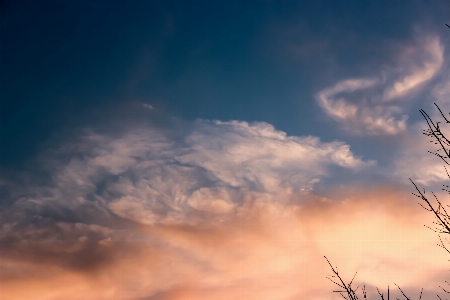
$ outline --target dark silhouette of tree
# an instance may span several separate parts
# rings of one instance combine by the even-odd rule
[[[421,199],[420,205],[426,210],[432,213],[435,218],[434,224],[435,228],[432,228],[426,225],[425,226],[438,233],[440,243],[437,245],[450,253],[450,248],[446,245],[450,245],[450,241],[445,238],[443,239],[441,235],[444,234],[450,235],[450,216],[444,206],[435,194],[431,192],[432,197],[427,194],[424,188],[421,189],[410,179],[417,192],[412,194]],[[419,110],[429,127],[423,131],[423,134],[431,138],[430,142],[438,146],[437,152],[427,151],[436,156],[444,162],[444,167],[450,180],[450,174],[447,166],[450,166],[450,136],[446,136],[442,131],[441,124],[450,124],[450,120],[446,116],[438,105],[434,103],[443,119],[441,122],[435,122],[423,109]],[[336,266],[334,268],[326,256],[325,257],[334,275],[326,277],[341,289],[332,292],[340,293],[344,299],[353,300],[361,299],[357,293],[360,286],[354,287],[353,283],[356,273],[350,282],[346,283],[340,275]],[[389,286],[388,285],[387,298],[376,288],[381,300],[389,300],[390,296]],[[450,294],[450,283],[446,280],[447,288],[439,286],[445,293]],[[367,299],[367,295],[365,286],[364,284],[361,290],[362,299]],[[405,299],[411,300],[398,285],[396,285]],[[443,185],[443,190],[450,194],[450,185]],[[419,300],[422,299],[423,287],[419,297]],[[443,299],[438,295],[436,296],[440,299]],[[445,25],[450,28],[448,24]],[[450,205],[445,206],[450,207]]]

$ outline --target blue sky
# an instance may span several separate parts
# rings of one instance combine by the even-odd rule
[[[426,153],[433,148],[421,134],[425,124],[418,110],[422,108],[438,118],[433,102],[450,111],[450,97],[448,50],[450,43],[450,1],[45,1],[3,1],[0,5],[0,108],[1,228],[0,247],[6,253],[0,276],[14,278],[4,283],[7,296],[25,300],[29,295],[19,287],[29,284],[45,299],[53,299],[51,286],[58,286],[53,295],[71,300],[59,280],[71,280],[83,298],[105,299],[218,299],[240,295],[242,299],[332,299],[332,286],[322,281],[328,273],[322,257],[328,255],[351,272],[359,270],[372,286],[392,284],[398,274],[407,290],[415,291],[417,282],[425,283],[430,294],[438,288],[432,283],[443,274],[442,265],[426,256],[416,257],[421,273],[413,274],[405,259],[418,252],[443,257],[429,232],[413,234],[427,220],[411,195],[410,177],[423,186],[438,189],[448,179],[440,161]],[[306,270],[314,270],[309,284],[295,286],[291,277],[308,277]],[[120,271],[143,275],[147,283],[135,276],[119,277]],[[380,238],[387,245],[397,244],[391,252],[379,245]],[[49,270],[48,278],[35,277],[40,271]],[[400,236],[408,236],[402,245],[393,243]],[[322,229],[325,224],[336,229],[334,233]],[[391,227],[392,236],[379,233]],[[350,245],[358,240],[358,251]],[[217,245],[200,241],[215,240]],[[285,236],[286,227],[293,235]]]
[[[140,102],[150,103],[166,114],[187,120],[204,119],[264,121],[292,135],[317,135],[329,140],[346,137],[332,123],[327,121],[314,99],[317,92],[341,79],[364,77],[379,77],[383,65],[396,66],[396,56],[401,55],[401,45],[411,43],[417,30],[442,34],[446,28],[442,26],[448,13],[445,2],[426,3],[414,2],[407,5],[400,1],[394,3],[370,1],[358,3],[317,1],[312,3],[266,1],[258,2],[202,2],[190,3],[151,1],[118,2],[110,7],[101,2],[82,1],[70,3],[56,1],[43,4],[5,2],[3,22],[3,68],[2,134],[7,140],[3,147],[8,160],[22,153],[32,155],[35,146],[59,127],[84,126],[92,119],[97,120],[105,115],[97,111],[114,110]],[[15,147],[23,135],[28,147]],[[415,120],[419,119],[419,113],[409,116]],[[419,107],[422,94],[414,104]],[[29,148],[19,152],[16,148]]]

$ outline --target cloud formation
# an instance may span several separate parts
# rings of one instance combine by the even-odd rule
[[[383,289],[394,281],[410,294],[419,286],[425,286],[425,297],[435,293],[434,284],[437,277],[441,280],[447,268],[441,264],[447,257],[435,244],[435,239],[421,223],[428,221],[426,212],[409,200],[408,194],[379,187],[361,192],[354,191],[331,199],[303,196],[300,202],[285,205],[263,197],[247,199],[237,212],[237,219],[222,225],[207,223],[192,225],[136,226],[121,230],[76,223],[60,222],[52,229],[22,232],[16,231],[15,236],[20,239],[2,249],[2,273],[7,276],[1,279],[2,296],[6,299],[28,299],[36,294],[42,299],[62,298],[67,299],[160,299],[173,300],[242,298],[247,299],[336,299],[331,291],[336,287],[324,277],[331,273],[322,255],[327,255],[345,278],[350,279],[354,271],[358,271],[357,281],[362,280],[370,287],[377,286]],[[376,293],[374,288],[368,292]]]
[[[158,222],[175,222],[193,219],[191,215],[200,212],[223,214],[232,212],[249,194],[290,194],[309,189],[329,173],[329,166],[338,166],[356,171],[374,164],[373,160],[366,163],[352,154],[347,144],[338,141],[325,143],[314,137],[290,137],[266,123],[226,122],[213,122],[200,120],[188,125],[181,137],[172,132],[145,127],[128,132],[114,138],[87,131],[78,141],[67,145],[58,151],[58,156],[46,156],[44,164],[51,167],[52,181],[50,185],[36,188],[31,191],[36,197],[25,196],[19,201],[39,205],[53,203],[57,206],[73,208],[87,201],[100,205],[123,217],[147,224]]]
[[[380,134],[389,135],[394,135],[405,130],[408,117],[405,113],[403,105],[399,100],[405,101],[425,83],[434,77],[442,67],[444,62],[444,47],[437,36],[431,36],[416,40],[416,47],[406,47],[402,54],[402,64],[395,68],[385,68],[380,79],[349,79],[338,82],[333,86],[320,91],[316,96],[317,101],[327,115],[343,125],[345,129],[355,133],[376,135]]]
[[[414,48],[406,49],[404,55],[408,56],[408,59],[414,60],[419,56],[419,64],[415,63],[409,64],[406,68],[406,76],[397,80],[393,85],[388,87],[385,91],[383,99],[385,101],[390,101],[405,96],[423,83],[431,79],[442,67],[444,60],[443,56],[444,52],[444,49],[438,37],[433,36],[420,40],[421,47],[419,51]]]
[[[435,145],[435,139],[424,135],[423,132],[428,126],[425,120],[413,124],[410,133],[405,141],[401,146],[396,156],[394,166],[395,170],[391,173],[401,179],[411,178],[418,183],[427,186],[438,184],[442,184],[449,179],[448,171],[450,171],[447,164],[443,160],[428,152],[438,153],[442,154],[442,150],[439,150],[441,145]],[[450,111],[450,83],[446,77],[444,80],[435,86],[431,94],[434,101],[445,115],[449,118],[448,112]],[[439,126],[441,131],[447,138],[450,137],[450,124],[446,123],[438,109],[434,105],[429,107],[426,111],[434,123],[440,122]]]
[[[327,255],[335,264],[344,267],[349,276],[356,270],[369,286],[382,286],[394,280],[408,291],[413,290],[420,278],[422,284],[428,284],[442,272],[443,255],[435,245],[434,236],[416,229],[428,220],[409,194],[386,187],[368,187],[332,192],[332,199],[314,194],[314,183],[330,174],[330,166],[356,171],[375,164],[354,156],[344,142],[322,142],[318,138],[289,136],[266,123],[227,122],[199,120],[190,124],[183,123],[177,131],[146,126],[108,135],[87,131],[75,140],[42,155],[40,161],[51,176],[47,181],[33,181],[29,175],[17,190],[10,186],[12,204],[3,206],[0,212],[0,250],[2,254],[0,269],[2,296],[6,299],[30,299],[30,290],[41,299],[164,299],[168,300],[197,299],[333,299],[333,285],[324,278],[330,271],[323,257]],[[380,272],[390,276],[380,277]]]

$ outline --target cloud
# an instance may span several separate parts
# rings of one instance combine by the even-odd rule
[[[149,104],[143,103],[142,106],[143,108],[151,110],[154,110],[154,107],[153,106]]]
[[[405,100],[425,83],[434,77],[442,67],[444,62],[444,48],[437,36],[430,36],[426,38],[418,39],[416,47],[409,47],[404,50],[401,66],[396,68],[385,68],[380,79],[349,79],[341,81],[332,86],[317,93],[316,98],[325,113],[338,122],[348,131],[361,134],[382,135],[394,135],[406,130],[408,116],[405,113],[400,103],[395,103],[397,99]]]
[[[352,154],[348,145],[338,141],[326,143],[315,137],[290,137],[266,123],[227,122],[199,120],[186,126],[183,134],[143,126],[114,137],[87,132],[79,138],[77,142],[72,142],[42,159],[42,163],[49,168],[47,172],[52,174],[51,184],[34,188],[28,192],[35,196],[22,196],[19,202],[21,206],[42,205],[51,205],[73,209],[87,203],[96,205],[123,217],[147,224],[158,222],[183,222],[188,219],[193,221],[199,213],[225,214],[233,212],[246,196],[253,194],[288,194],[310,189],[323,178],[329,175],[329,166],[338,166],[355,171],[374,165],[373,161],[365,162]]]
[[[436,186],[435,184],[442,184],[450,179],[447,171],[450,171],[447,164],[440,158],[430,153],[430,152],[443,154],[440,145],[435,145],[435,139],[424,135],[423,131],[429,128],[425,120],[415,123],[411,128],[410,133],[405,141],[402,143],[394,161],[393,167],[389,172],[398,178],[411,178],[419,184],[427,186]],[[435,102],[447,118],[449,118],[450,105],[448,99],[450,99],[450,85],[448,79],[444,78],[441,82],[436,85],[431,94]],[[426,111],[434,123],[440,122],[439,126],[442,132],[447,138],[450,137],[450,124],[446,123],[438,109],[434,105],[429,107]],[[448,151],[448,145],[446,147]]]
[[[444,60],[443,56],[444,52],[444,49],[438,37],[430,37],[421,41],[422,47],[421,52],[423,52],[421,56],[423,65],[419,66],[416,64],[411,64],[408,69],[408,73],[411,74],[402,78],[386,89],[383,100],[388,101],[405,96],[415,88],[425,82],[431,79],[442,67]]]
[[[335,191],[335,199],[320,198],[313,195],[303,195],[301,200],[287,205],[276,201],[268,202],[264,197],[249,199],[236,211],[239,217],[222,225],[210,223],[195,225],[182,224],[137,226],[123,230],[114,230],[92,225],[58,223],[52,234],[41,232],[38,238],[34,231],[14,232],[22,237],[10,247],[16,251],[2,251],[1,271],[10,276],[1,280],[2,296],[6,299],[29,299],[33,294],[43,299],[164,299],[168,300],[197,299],[227,299],[240,297],[244,299],[334,299],[332,290],[336,287],[324,277],[331,272],[322,255],[327,255],[346,279],[351,279],[354,271],[358,271],[357,281],[364,280],[369,287],[377,286],[383,288],[395,281],[408,293],[420,286],[425,286],[425,296],[434,295],[434,283],[440,282],[447,268],[443,264],[447,254],[435,245],[436,239],[422,224],[430,221],[427,212],[411,201],[409,194],[382,187],[372,187],[361,192],[350,190],[343,194]],[[79,268],[78,263],[91,264],[96,261],[95,268]],[[31,251],[33,256],[24,256]]]
[[[321,91],[317,95],[318,102],[328,115],[337,121],[343,123],[345,128],[353,132],[375,134],[395,134],[406,129],[406,124],[407,116],[404,115],[399,118],[395,116],[401,109],[395,106],[388,106],[384,107],[379,105],[374,107],[364,98],[358,103],[351,104],[344,98],[334,99],[335,96],[342,93],[350,93],[358,90],[362,90],[375,87],[380,81],[373,79],[352,79],[339,82],[334,86]]]
[[[28,299],[37,295],[41,299],[162,299],[171,300],[194,299],[333,299],[333,285],[325,277],[330,272],[323,255],[339,266],[346,278],[350,278],[355,270],[368,285],[381,287],[394,281],[407,291],[414,290],[420,278],[425,286],[443,274],[446,253],[435,245],[436,239],[422,224],[432,224],[426,213],[412,200],[409,193],[381,186],[330,191],[332,198],[315,195],[314,183],[331,174],[331,166],[338,166],[342,174],[346,169],[356,172],[375,163],[353,156],[347,144],[337,141],[324,143],[315,137],[292,137],[266,123],[227,122],[199,120],[192,123],[183,123],[177,131],[146,126],[107,135],[88,130],[77,138],[39,156],[43,167],[51,175],[49,181],[33,181],[30,176],[12,192],[14,202],[0,210],[0,269],[2,297],[6,299]]]
[[[251,189],[269,192],[275,192],[281,187],[292,189],[299,187],[309,187],[316,178],[327,175],[326,166],[331,165],[336,165],[346,168],[357,169],[374,164],[371,162],[365,162],[353,156],[347,144],[340,142],[322,143],[318,137],[289,137],[283,132],[277,131],[270,125],[266,123],[255,123],[251,125],[245,122],[231,121],[233,122],[217,122],[213,123],[199,122],[195,123],[195,131],[186,138],[185,142],[192,151],[179,158],[179,162],[198,165],[214,174],[222,182],[232,187],[255,186]]]
[[[450,101],[449,103],[450,95],[450,74],[447,73],[437,85],[433,88],[432,93],[431,93],[436,104],[438,104],[442,111],[447,113],[450,112]],[[431,114],[434,117],[440,117],[440,113],[434,110]]]
[[[430,153],[427,151],[435,151],[439,148],[430,142],[431,138],[422,135],[420,131],[426,128],[426,124],[423,122],[414,125],[414,132],[397,152],[396,158],[394,161],[393,168],[390,170],[392,175],[405,181],[410,178],[416,183],[427,186],[437,184],[435,183],[441,184],[448,180],[449,178],[445,168],[449,169],[441,159]]]
[[[118,180],[105,189],[117,196],[110,201],[110,208],[121,216],[148,223],[163,221],[177,221],[187,218],[194,220],[194,216],[199,212],[223,214],[229,213],[242,203],[244,197],[253,194],[287,194],[303,189],[310,189],[315,183],[328,174],[328,166],[335,165],[356,170],[374,164],[354,157],[346,144],[340,142],[322,143],[318,138],[308,137],[287,137],[285,133],[275,130],[271,125],[264,123],[249,124],[245,122],[219,122],[197,121],[178,144],[168,141],[162,142],[168,152],[160,158],[161,150],[152,149],[156,143],[150,138],[146,143],[146,153],[134,157],[153,157],[143,159],[137,163],[133,162]],[[121,145],[130,145],[135,144],[132,137],[125,136]],[[136,179],[123,175],[129,172],[133,173]],[[111,153],[112,157],[108,161],[109,165],[116,155]],[[127,156],[118,153],[122,160]]]

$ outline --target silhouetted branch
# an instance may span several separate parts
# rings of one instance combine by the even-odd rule
[[[435,152],[427,151],[441,158],[445,163],[445,164],[450,165],[450,163],[446,160],[450,159],[450,144],[450,140],[448,140],[442,132],[440,126],[441,122],[434,123],[430,116],[422,109],[420,111],[422,115],[425,119],[428,125],[428,129],[424,130],[423,134],[434,138],[434,141],[429,141],[435,144],[439,144],[440,148]],[[444,119],[446,124],[450,123],[450,122],[445,116],[442,112],[438,105],[434,103],[440,112]],[[443,151],[445,153],[440,155],[439,151]]]
[[[332,271],[335,275],[330,276],[332,277],[327,277],[327,280],[328,279],[340,287],[345,290],[333,291],[334,292],[340,293],[341,296],[345,299],[351,300],[355,300],[359,299],[356,293],[357,289],[358,290],[359,286],[355,289],[352,288],[353,281],[357,273],[357,271],[355,274],[349,284],[345,284],[345,283],[339,274],[337,268],[338,267],[334,268],[326,256],[324,256],[330,266]],[[366,297],[365,284],[362,289],[364,299],[368,298]],[[330,278],[334,278],[336,277],[340,280],[337,282]],[[349,298],[345,297],[343,293],[346,293]]]
[[[450,234],[450,216],[440,201],[435,194],[431,192],[438,206],[433,205],[427,197],[425,189],[423,189],[423,193],[410,177],[410,180],[418,193],[411,193],[422,200],[425,204],[419,203],[420,206],[426,210],[433,213],[436,219],[434,223],[437,227],[434,229],[425,225],[423,225],[438,233],[440,243],[438,246],[444,249],[450,254],[450,250],[444,243],[442,238],[439,234]],[[446,165],[450,165],[450,141],[441,130],[441,123],[450,124],[450,118],[447,118],[438,105],[434,103],[443,119],[443,122],[434,122],[430,116],[422,109],[419,110],[429,127],[422,132],[425,135],[432,138],[431,142],[440,147],[435,152],[429,151],[428,152],[442,159]],[[348,285],[347,285],[339,274],[337,269],[332,266],[329,260],[325,257],[334,275],[330,277],[335,278],[339,278],[338,283],[329,277],[326,277],[344,290],[334,291],[340,293],[344,299],[353,300],[359,299],[356,293],[358,289],[358,286],[355,290],[352,286],[356,273]],[[443,191],[450,193],[450,185],[443,185]],[[396,283],[396,285],[406,300],[410,299]],[[444,288],[439,286],[445,293],[450,294],[450,288]],[[365,288],[365,284],[362,290],[364,299],[368,298],[367,297]],[[376,288],[381,300],[385,299],[383,294]],[[446,167],[444,166],[446,173],[450,180],[450,174]],[[418,299],[421,300],[423,293],[423,287]],[[389,300],[389,287],[388,285],[387,298]],[[450,240],[445,239],[448,245]],[[449,282],[445,281],[448,286],[450,286]],[[440,299],[443,299],[438,295],[436,296]],[[343,293],[347,294],[346,298]],[[450,28],[448,24],[445,25]]]

